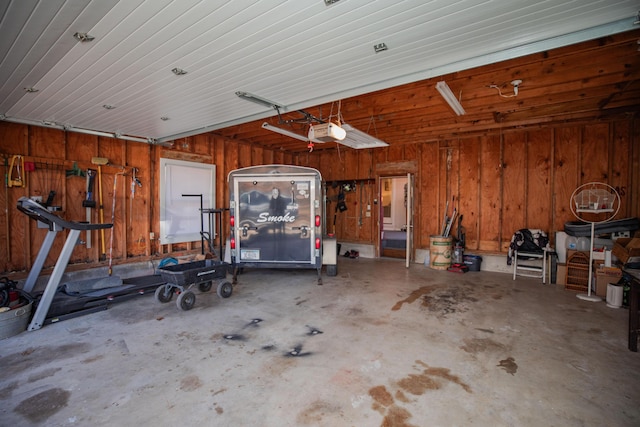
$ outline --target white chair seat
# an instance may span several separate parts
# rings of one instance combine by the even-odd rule
[[[542,253],[536,252],[525,252],[516,250],[514,251],[512,264],[513,268],[513,281],[518,276],[542,278],[542,284],[546,283],[546,277],[548,272],[550,275],[550,268],[547,267],[547,263],[551,261],[551,256],[555,251],[551,249],[544,248]]]

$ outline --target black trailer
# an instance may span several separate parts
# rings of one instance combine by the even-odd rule
[[[228,179],[230,198],[230,241],[231,263],[234,267],[234,283],[238,270],[244,267],[267,268],[303,268],[316,269],[318,273],[318,284],[322,284],[321,273],[323,262],[324,199],[321,173],[314,168],[286,165],[265,165],[243,168],[229,172]],[[335,238],[327,241],[335,250],[325,250],[326,254],[334,253],[333,258],[324,263],[330,276],[336,274]]]

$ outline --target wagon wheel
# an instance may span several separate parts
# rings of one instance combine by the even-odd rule
[[[185,291],[180,294],[177,299],[176,303],[178,308],[185,311],[189,310],[194,307],[196,296],[192,291]]]
[[[3,289],[4,290],[0,291],[0,307],[9,306],[10,300],[10,296],[8,291]]]
[[[333,264],[335,265],[327,265],[326,268],[327,275],[332,277],[337,275],[337,265]]]
[[[212,281],[206,281],[208,282],[203,282],[198,284],[198,289],[202,292],[207,292],[211,290],[212,286]]]
[[[225,280],[218,284],[217,291],[218,296],[222,298],[227,298],[231,296],[232,294],[233,288],[232,284],[229,281]]]
[[[155,294],[155,299],[161,303],[167,303],[172,299],[173,295],[173,289],[165,285],[161,285],[156,289]]]

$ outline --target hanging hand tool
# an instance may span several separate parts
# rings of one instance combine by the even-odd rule
[[[451,218],[449,220],[446,227],[445,231],[443,235],[444,237],[448,237],[450,233],[452,225],[456,218],[457,214],[457,208],[454,207]]]
[[[104,211],[103,198],[102,175],[102,165],[106,165],[110,162],[108,159],[100,157],[92,157],[91,163],[98,166],[98,178],[99,214],[100,224],[104,224]],[[104,229],[101,229],[101,255],[106,257],[106,246]]]
[[[444,212],[442,227],[441,230],[441,235],[444,236],[444,235],[448,221],[448,210],[449,202],[447,199]]]
[[[26,180],[23,176],[24,170],[24,160],[23,156],[19,155],[15,155],[11,157],[11,162],[8,174],[8,179],[7,183],[8,187],[26,187]],[[15,176],[13,175],[15,170]]]
[[[111,216],[111,223],[115,225],[115,213],[116,203],[117,181],[118,175],[126,176],[124,170],[119,172],[114,175],[113,190],[113,194]],[[114,231],[115,226],[110,229],[110,243],[109,252],[108,275],[112,276],[113,271],[112,269],[113,253]]]
[[[86,208],[86,219],[87,223],[91,223],[92,215],[91,209],[96,207],[96,203],[93,199],[94,189],[95,182],[96,170],[92,169],[87,169],[86,175],[87,179],[86,199],[82,201],[82,205]],[[85,239],[86,243],[86,248],[91,248],[91,230],[87,230]]]
[[[133,201],[135,194],[136,190],[136,186],[141,187],[142,187],[142,185],[141,181],[137,178],[137,174],[138,168],[133,167],[135,168],[132,168],[132,176],[130,200],[130,207],[129,211],[130,215],[129,214],[130,222],[130,226],[132,225],[133,211]]]
[[[57,195],[56,191],[52,190],[51,190],[48,195],[47,199],[44,203],[44,206],[47,207],[52,206],[56,193]]]
[[[74,162],[73,165],[72,169],[68,170],[66,170],[66,177],[76,176],[83,177],[85,176],[85,172],[83,170],[78,167],[77,162]]]

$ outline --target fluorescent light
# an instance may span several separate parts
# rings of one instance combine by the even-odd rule
[[[144,138],[126,135],[123,135],[117,132],[112,133],[76,127],[69,125],[65,125],[51,121],[41,121],[17,118],[0,115],[0,120],[32,126],[44,126],[61,130],[74,132],[98,136],[107,137],[131,141],[140,142],[171,147],[173,143],[157,141],[153,138]]]
[[[349,124],[343,123],[342,127],[346,132],[346,137],[342,140],[339,143],[355,149],[361,149],[385,147],[389,145],[389,144],[355,128]]]
[[[236,91],[235,94],[239,97],[246,100],[262,105],[275,109],[282,108],[284,107],[274,102],[250,93],[241,91]]]
[[[304,136],[291,131],[274,126],[266,122],[262,123],[262,128],[293,138],[297,139],[301,141],[308,142],[309,140],[308,138]]]
[[[440,93],[441,95],[454,111],[458,115],[464,115],[465,111],[464,109],[449,87],[444,81],[441,81],[436,84],[436,88]]]

